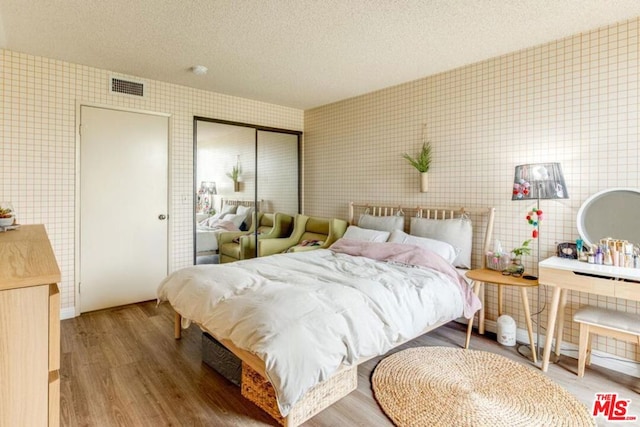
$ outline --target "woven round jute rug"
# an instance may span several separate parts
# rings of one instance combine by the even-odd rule
[[[371,379],[375,397],[386,414],[397,426],[572,426],[592,426],[596,423],[585,406],[564,389],[533,368],[518,363],[499,355],[487,352],[445,347],[419,347],[401,351],[382,360],[375,369]]]

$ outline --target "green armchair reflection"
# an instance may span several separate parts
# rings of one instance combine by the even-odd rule
[[[293,231],[289,237],[264,240],[258,241],[258,256],[265,256],[279,253],[287,251],[292,252],[298,252],[322,248],[327,248],[337,240],[343,236],[346,231],[348,224],[346,220],[325,218],[311,217],[299,214],[295,218]]]
[[[218,233],[219,262],[224,263],[247,259],[255,257],[256,248],[255,239],[255,226],[257,223],[258,240],[282,238],[289,235],[291,231],[293,220],[292,216],[282,213],[267,213],[259,212],[256,219],[256,213],[254,213],[251,227],[249,231],[229,232]]]

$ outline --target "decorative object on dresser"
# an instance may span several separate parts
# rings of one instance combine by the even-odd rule
[[[417,347],[398,352],[382,360],[375,369],[371,379],[373,391],[376,399],[384,411],[397,426],[447,426],[451,425],[468,426],[594,426],[595,422],[588,409],[566,390],[536,370],[491,352],[442,347]]]
[[[9,229],[14,226],[15,222],[15,212],[13,206],[11,202],[0,202],[0,231],[5,231]]]
[[[543,212],[540,208],[540,200],[547,199],[568,199],[568,193],[560,163],[537,163],[519,165],[515,167],[514,181],[512,192],[512,200],[517,201],[536,201],[536,205],[529,210],[526,216],[526,220],[533,227],[532,234],[532,238],[537,240],[537,247],[536,254],[537,258],[536,269],[539,269],[540,257],[540,224],[543,218]],[[536,353],[539,354],[540,336],[540,322],[541,302],[540,287],[538,287],[536,309],[537,338],[536,343]],[[528,276],[533,279],[538,279],[534,276]]]
[[[55,256],[43,225],[25,225],[9,233],[0,233],[0,350],[0,426],[58,426],[60,422],[60,295],[57,283],[62,280]]]

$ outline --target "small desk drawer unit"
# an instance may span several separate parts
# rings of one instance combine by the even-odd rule
[[[627,299],[639,300],[640,296],[640,283],[631,282],[623,280],[617,280],[613,277],[609,277],[599,274],[605,274],[604,268],[603,271],[596,269],[588,273],[579,272],[575,271],[541,267],[541,276],[548,280],[563,284],[562,288],[605,296]],[[617,267],[621,270],[633,270],[631,269],[621,268]]]

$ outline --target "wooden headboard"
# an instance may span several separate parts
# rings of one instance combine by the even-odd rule
[[[388,206],[372,204],[351,202],[349,206],[349,224],[353,225],[357,225],[358,218],[363,214],[369,214],[375,216],[383,216],[404,215],[405,218],[416,217],[426,218],[440,220],[458,218],[465,216],[471,220],[473,225],[473,239],[472,262],[473,266],[480,266],[484,268],[486,264],[486,259],[485,254],[490,250],[492,237],[495,212],[495,208],[491,207],[479,208],[467,208],[463,207],[449,208],[418,206],[411,207],[398,205],[394,206]],[[410,224],[410,220],[405,220],[405,232],[409,232]],[[479,228],[478,225],[485,225]]]
[[[254,200],[229,199],[222,198],[220,207],[226,204],[232,206],[239,206],[254,207],[258,211],[260,211],[264,200],[258,200],[256,205],[256,201]]]

